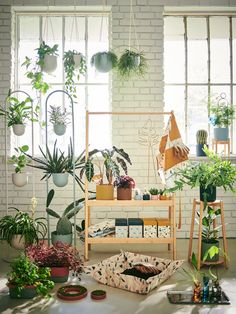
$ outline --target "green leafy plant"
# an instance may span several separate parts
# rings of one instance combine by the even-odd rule
[[[214,96],[210,97],[208,101],[208,105],[210,112],[211,116],[210,117],[210,121],[213,126],[221,127],[222,128],[226,128],[230,126],[235,116],[235,110],[233,106],[223,101],[221,101],[221,96],[213,97]]]
[[[207,140],[208,134],[206,130],[198,130],[196,134],[196,138],[197,144],[201,144],[202,145],[207,144]]]
[[[29,149],[28,145],[24,145],[24,146],[16,148],[13,149],[16,151],[17,155],[12,155],[12,157],[7,161],[10,163],[15,167],[15,173],[22,173],[25,167],[29,161],[25,154]]]
[[[42,69],[44,65],[44,59],[46,55],[52,55],[57,56],[58,46],[59,45],[55,45],[52,47],[48,46],[44,41],[40,44],[40,47],[34,50],[38,51],[37,52],[37,56],[36,61],[34,64],[33,60],[26,56],[24,61],[22,65],[26,67],[26,77],[30,79],[31,81],[32,88],[38,91],[40,91],[44,94],[47,92],[50,87],[49,84],[44,81],[44,76],[42,70]]]
[[[191,262],[191,266],[193,266],[189,269],[183,268],[184,273],[186,274],[188,278],[192,281],[195,286],[197,286],[201,284],[201,276],[202,276],[201,272],[198,271],[197,266],[197,261],[195,253],[192,253]]]
[[[5,103],[9,104],[8,108],[6,110],[2,108],[0,108],[0,115],[5,116],[7,120],[7,126],[9,127],[18,124],[26,124],[28,120],[29,121],[38,121],[36,117],[37,117],[37,111],[36,109],[33,113],[33,118],[32,115],[32,108],[33,104],[32,98],[28,97],[23,101],[19,101],[16,97],[12,97],[8,96]]]
[[[120,166],[127,176],[128,172],[126,161],[131,165],[132,165],[129,155],[122,149],[118,149],[117,147],[113,146],[112,150],[107,149],[101,150],[94,149],[94,150],[90,152],[87,160],[82,168],[80,172],[80,178],[82,178],[84,171],[89,182],[92,180],[99,184],[103,184],[104,180],[104,175],[106,175],[107,180],[109,184],[112,184],[113,178],[120,177]],[[94,175],[94,169],[96,166],[99,170],[99,173],[96,175]]]
[[[150,190],[149,188],[149,193],[152,195],[158,195],[159,194],[159,190],[156,188],[151,188]]]
[[[99,72],[107,72],[112,69],[116,67],[118,63],[118,58],[116,54],[114,52],[110,51],[101,51],[103,52],[99,52],[93,55],[91,59],[91,65],[95,67]],[[104,63],[106,64],[103,64]]]
[[[16,210],[17,212],[15,216],[7,215],[0,219],[0,237],[4,239],[11,245],[12,240],[15,235],[20,234],[22,239],[24,237],[26,244],[31,244],[39,241],[39,235],[43,238],[45,237],[47,230],[46,224],[44,222],[45,218],[41,217],[35,219],[31,218],[29,214],[18,209],[14,207],[9,207]]]
[[[38,267],[37,265],[30,261],[28,257],[22,254],[20,257],[14,260],[11,264],[11,270],[8,274],[8,284],[9,288],[12,287],[16,290],[17,296],[20,297],[21,291],[27,286],[35,286],[37,294],[48,297],[50,296],[49,291],[54,287],[54,283],[50,279],[50,268]]]
[[[85,58],[82,53],[80,53],[74,50],[71,50],[64,52],[63,60],[64,64],[64,68],[66,76],[65,84],[66,90],[69,93],[75,98],[77,98],[76,93],[75,78],[76,78],[78,82],[80,79],[80,75],[85,75],[86,71],[87,71],[87,67]],[[81,59],[78,68],[76,66],[74,56],[76,56],[76,55],[80,56]]]
[[[130,50],[126,49],[124,53],[121,56],[118,63],[118,72],[121,78],[128,79],[133,75],[142,76],[146,73],[147,69],[147,61],[143,53],[141,52],[137,52]]]
[[[226,190],[230,190],[234,193],[236,193],[234,186],[236,179],[236,167],[228,160],[224,160],[206,147],[204,147],[204,151],[209,159],[207,162],[195,162],[187,163],[185,167],[176,171],[175,173],[177,176],[178,180],[175,181],[175,187],[170,191],[175,191],[179,189],[183,189],[184,185],[188,185],[192,188],[196,187],[201,186],[205,189],[212,187],[222,187]]]
[[[69,124],[69,120],[68,115],[69,117],[70,113],[66,111],[68,110],[66,108],[62,108],[58,106],[52,106],[51,104],[49,114],[50,116],[49,121],[54,125],[58,124],[66,126]]]

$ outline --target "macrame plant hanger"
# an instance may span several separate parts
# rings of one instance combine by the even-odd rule
[[[72,44],[73,34],[75,28],[75,38],[76,42],[78,41],[79,43],[79,28],[77,16],[76,14],[77,10],[76,0],[74,0],[74,4],[73,2],[74,8],[74,13],[72,21],[71,29],[70,40],[70,49],[74,50],[73,49]]]
[[[55,37],[54,33],[53,26],[50,14],[49,5],[49,0],[48,1],[47,6],[47,10],[45,18],[45,23],[43,32],[42,37],[42,41],[45,41],[47,44],[47,42],[49,38],[49,23],[50,25],[53,40],[55,43]]]
[[[103,32],[104,19],[105,11],[105,6],[107,6],[107,0],[103,0],[102,3],[102,8],[103,6],[102,11],[102,17],[100,26],[99,37],[99,41],[101,44]]]
[[[134,1],[130,0],[130,6],[129,23],[129,35],[128,50],[131,50],[132,33],[132,27],[133,27],[135,39],[136,48],[138,51],[139,53],[140,49],[137,33],[136,30],[136,26],[135,21],[133,9],[133,2]]]

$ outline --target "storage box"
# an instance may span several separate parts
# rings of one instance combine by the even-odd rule
[[[157,238],[157,220],[154,218],[145,218],[143,219],[144,227],[144,238]]]
[[[143,220],[139,218],[128,218],[129,234],[129,238],[142,238],[143,236]]]
[[[126,218],[119,218],[115,219],[115,236],[118,238],[127,238],[128,236],[128,223]]]
[[[158,219],[157,223],[158,225],[158,237],[161,238],[169,238],[170,236],[170,232],[171,230],[170,225],[170,221],[167,219]]]

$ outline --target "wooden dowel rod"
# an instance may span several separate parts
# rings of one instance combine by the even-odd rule
[[[89,115],[170,115],[174,112],[88,112]]]

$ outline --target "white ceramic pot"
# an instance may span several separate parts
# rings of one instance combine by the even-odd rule
[[[12,176],[12,180],[13,184],[19,187],[22,187],[28,183],[28,175],[25,173],[13,173]]]
[[[53,182],[57,187],[63,187],[67,185],[68,181],[68,176],[69,176],[68,172],[64,173],[54,173],[52,174]]]
[[[11,246],[16,249],[19,250],[24,250],[25,248],[25,237],[20,234],[15,234],[17,235],[13,235],[11,242]]]
[[[81,61],[81,55],[79,54],[75,54],[73,57],[75,65],[74,63],[74,66],[76,69],[80,67]]]
[[[137,67],[139,66],[141,61],[140,56],[134,56],[133,58],[134,66]]]
[[[25,125],[23,124],[15,124],[11,127],[13,128],[13,133],[18,136],[20,136],[24,134],[25,132]]]
[[[54,124],[53,127],[54,131],[56,135],[61,136],[65,134],[66,130],[66,125],[62,124]]]
[[[45,55],[44,59],[44,63],[42,67],[42,71],[47,73],[49,74],[55,71],[57,67],[57,56],[49,55]]]

